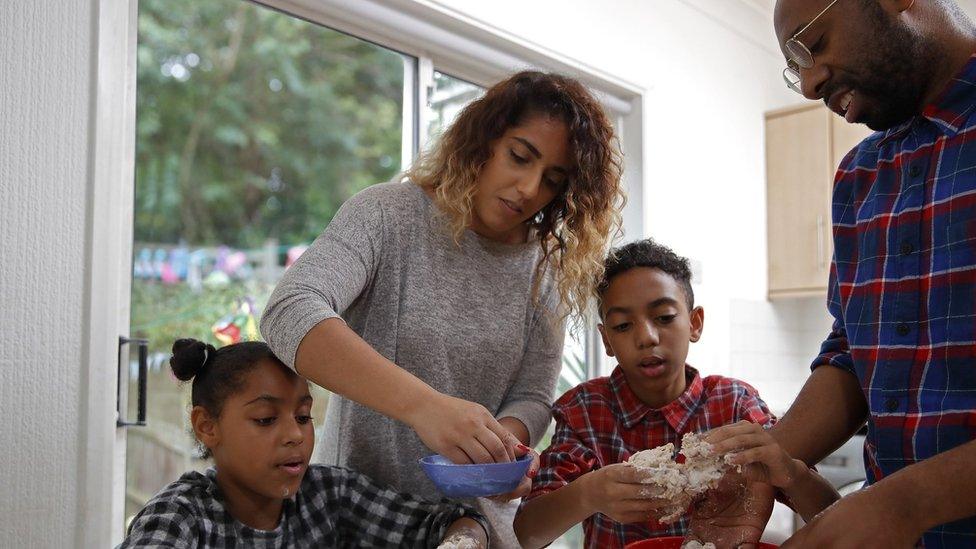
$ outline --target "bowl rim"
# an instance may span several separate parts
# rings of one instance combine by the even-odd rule
[[[526,463],[530,463],[533,457],[531,453],[527,453],[523,456],[519,457],[514,461],[510,462],[504,462],[484,463],[480,464],[474,463],[465,464],[443,463],[435,463],[429,460],[435,457],[440,457],[447,459],[446,457],[440,454],[434,454],[422,457],[417,461],[422,465],[437,467],[462,468],[473,467],[491,467],[521,465]]]

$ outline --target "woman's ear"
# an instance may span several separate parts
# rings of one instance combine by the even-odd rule
[[[207,410],[201,406],[194,406],[191,411],[190,416],[191,423],[196,437],[199,441],[211,451],[219,445],[220,440],[219,427],[215,418],[211,416]]]

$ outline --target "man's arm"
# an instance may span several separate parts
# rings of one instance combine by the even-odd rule
[[[951,450],[907,467],[880,481],[875,486],[886,502],[898,501],[903,503],[905,515],[920,519],[920,527],[922,532],[941,524],[976,515],[976,476],[972,471],[976,458],[976,441],[972,441]]]
[[[769,431],[787,453],[809,465],[814,465],[839,447],[852,436],[865,422],[869,412],[858,380],[852,373],[829,365],[822,365],[814,370],[784,417]]]
[[[972,475],[972,465],[976,460],[976,440],[905,468],[867,488],[843,498],[794,535],[782,548],[807,547],[907,547],[915,545],[924,532],[938,525],[976,515],[976,475]]]

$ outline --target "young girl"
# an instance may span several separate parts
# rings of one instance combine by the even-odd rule
[[[559,75],[526,70],[490,87],[483,97],[470,103],[438,140],[401,179],[367,188],[346,202],[312,246],[284,273],[261,318],[262,333],[277,356],[307,379],[333,392],[324,426],[328,437],[320,457],[323,462],[352,467],[400,490],[431,497],[436,490],[415,463],[427,454],[439,453],[458,463],[509,461],[539,442],[550,420],[549,411],[561,365],[565,312],[584,310],[590,287],[599,279],[606,245],[620,223],[620,158],[611,122],[597,101],[578,81]],[[482,499],[476,504],[494,525],[493,538],[500,547],[518,547],[511,525],[516,506]],[[528,477],[509,498],[526,494],[532,484]]]
[[[245,342],[217,349],[200,341],[184,339],[175,342],[170,363],[176,377],[185,381],[193,380],[191,421],[195,435],[216,465],[204,474],[190,471],[161,491],[135,517],[122,547],[435,547],[447,537],[446,546],[487,547],[487,526],[482,517],[462,506],[445,501],[436,504],[390,490],[351,470],[335,467],[308,464],[315,437],[310,415],[312,399],[305,381],[280,362],[263,342]]]

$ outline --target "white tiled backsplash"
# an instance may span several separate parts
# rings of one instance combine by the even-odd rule
[[[809,366],[829,332],[832,322],[823,297],[811,297],[771,301],[735,300],[730,301],[730,375],[747,382],[755,387],[774,413],[781,415],[790,405],[809,374]]]

